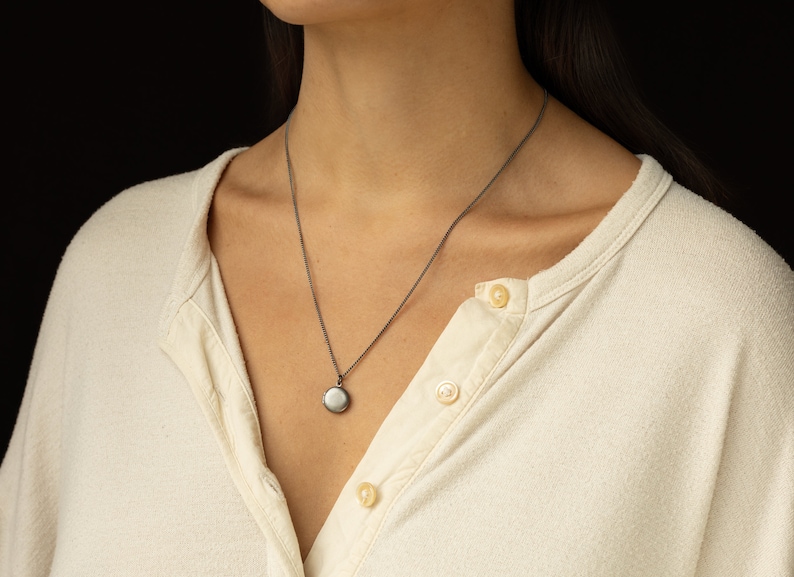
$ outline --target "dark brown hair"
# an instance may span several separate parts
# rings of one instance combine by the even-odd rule
[[[531,76],[566,106],[635,154],[644,153],[653,156],[684,186],[715,203],[725,202],[725,191],[721,185],[688,147],[659,120],[645,105],[632,79],[610,21],[597,0],[515,0],[516,31],[522,59]],[[303,64],[303,36],[301,27],[285,23],[265,9],[265,27],[268,54],[270,95],[269,128],[274,129],[283,123],[297,100]]]

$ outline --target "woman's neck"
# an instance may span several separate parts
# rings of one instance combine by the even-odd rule
[[[301,92],[290,129],[290,149],[303,195],[333,191],[333,202],[368,204],[390,210],[451,201],[470,199],[491,176],[534,121],[543,101],[542,91],[523,68],[516,44],[512,1],[473,0],[460,2],[432,2],[380,19],[312,24],[304,27],[305,53]]]

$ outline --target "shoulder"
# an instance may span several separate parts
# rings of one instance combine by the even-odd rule
[[[97,210],[79,230],[66,251],[62,267],[79,267],[84,271],[102,267],[111,269],[121,267],[128,268],[178,257],[190,232],[206,215],[214,187],[224,168],[236,151],[228,151],[201,169],[143,183],[122,191]]]
[[[168,293],[183,255],[190,247],[195,251],[202,249],[190,243],[191,238],[206,238],[206,216],[215,186],[227,163],[236,151],[229,151],[201,169],[140,184],[118,194],[94,213],[73,238],[62,259],[50,299],[64,299],[80,309],[103,306],[107,310],[135,302],[148,302],[152,308],[159,308],[155,301],[162,301]]]
[[[784,260],[753,231],[728,213],[679,185],[673,182],[667,191],[625,248],[625,268],[632,271],[634,296],[664,328],[704,351],[716,349],[749,355],[760,372],[777,374],[776,379],[792,379],[794,372],[794,273]]]
[[[701,289],[715,299],[726,299],[738,305],[760,300],[768,304],[770,296],[778,295],[776,300],[791,307],[794,294],[794,274],[786,262],[752,230],[727,212],[674,182],[638,232],[637,242],[653,256],[653,262],[661,274],[672,274],[695,291]]]
[[[143,183],[125,190],[114,197],[97,210],[80,229],[72,241],[67,252],[68,258],[75,258],[85,251],[95,255],[110,249],[133,250],[141,248],[139,244],[154,240],[153,235],[161,242],[171,236],[178,236],[180,231],[192,218],[195,210],[192,189],[198,170]],[[129,246],[130,240],[135,241],[136,247]]]
[[[165,294],[194,214],[191,190],[196,173],[187,173],[141,184],[121,192],[97,210],[84,224],[71,241],[61,261],[50,298],[50,302],[63,300],[68,309],[83,316],[97,307],[107,310],[117,308],[132,298],[140,299],[143,294]]]
[[[186,173],[136,185],[119,193],[97,210],[81,228],[75,236],[69,248],[70,255],[86,250],[90,251],[116,245],[123,246],[132,236],[144,241],[148,237],[147,233],[155,232],[161,235],[179,228],[180,221],[190,218],[191,199],[190,197],[191,185],[195,178],[195,173]]]

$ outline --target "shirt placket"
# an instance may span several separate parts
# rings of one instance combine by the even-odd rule
[[[374,543],[391,507],[420,472],[423,464],[442,439],[453,433],[455,423],[466,413],[489,382],[489,378],[514,339],[526,313],[527,281],[518,279],[501,279],[477,284],[474,297],[464,302],[455,313],[421,367],[387,417],[335,503],[304,564],[307,577],[354,575]]]

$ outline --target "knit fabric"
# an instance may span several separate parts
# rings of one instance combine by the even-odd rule
[[[304,564],[277,478],[267,468],[252,390],[219,273],[206,236],[207,215],[219,176],[236,151],[230,151],[199,171],[140,185],[117,196],[91,218],[70,244],[52,289],[13,438],[0,470],[0,575],[7,577],[62,576],[283,576],[436,577],[443,575],[790,577],[794,572],[794,272],[746,226],[680,186],[651,157],[644,157],[637,179],[597,228],[560,263],[528,279],[484,279],[462,304],[386,420],[339,497]],[[359,506],[354,493],[361,482],[371,482],[378,494],[372,507]],[[458,396],[452,403],[439,402],[436,387],[448,381]],[[496,307],[490,297],[495,286],[508,300]]]

